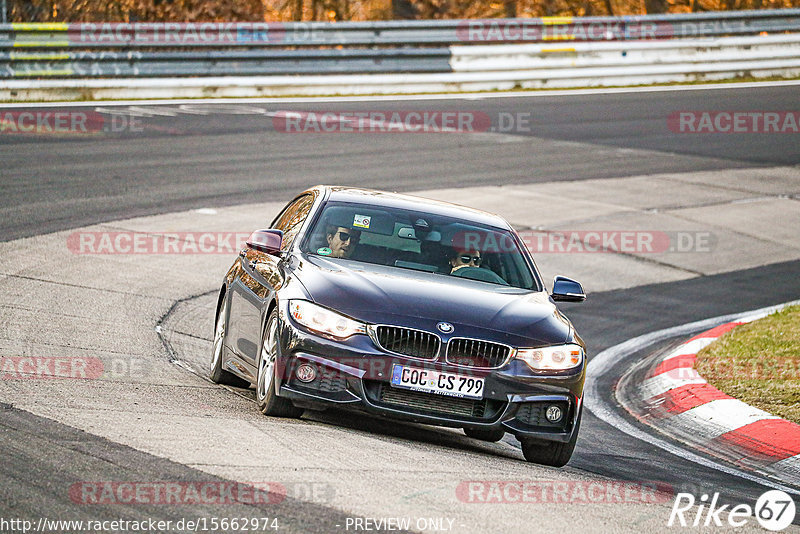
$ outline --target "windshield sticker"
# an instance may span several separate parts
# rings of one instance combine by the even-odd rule
[[[365,216],[356,214],[354,218],[353,226],[361,228],[369,229],[371,220],[371,216]]]
[[[317,250],[317,254],[325,256],[329,255],[333,252],[332,251],[330,248],[326,247],[322,247]]]

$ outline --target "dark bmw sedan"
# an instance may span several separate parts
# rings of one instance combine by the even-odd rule
[[[580,283],[556,276],[552,294],[548,294],[533,261],[517,233],[499,216],[459,206],[413,197],[359,189],[319,186],[301,194],[285,207],[268,229],[254,232],[225,277],[218,300],[210,377],[216,382],[240,386],[255,386],[258,408],[269,416],[299,417],[306,408],[338,407],[394,419],[461,428],[472,438],[496,442],[509,432],[519,440],[526,460],[561,467],[571,458],[580,425],[586,364],[585,344],[553,301],[580,301],[586,298]]]

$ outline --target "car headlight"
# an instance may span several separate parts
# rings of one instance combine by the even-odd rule
[[[366,325],[348,318],[331,310],[303,300],[289,300],[289,312],[292,318],[298,323],[313,331],[343,339],[355,334],[366,333]]]
[[[567,344],[542,348],[530,349],[520,349],[517,351],[516,358],[522,360],[533,370],[567,370],[578,366],[583,362],[584,354],[581,346],[574,344]]]

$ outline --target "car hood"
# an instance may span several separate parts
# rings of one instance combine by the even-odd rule
[[[404,326],[435,332],[437,323],[445,321],[454,325],[453,336],[477,337],[506,343],[516,346],[540,346],[563,343],[569,339],[571,324],[557,309],[545,292],[529,291],[443,275],[369,264],[346,260],[303,255],[296,274],[314,302],[368,323]]]

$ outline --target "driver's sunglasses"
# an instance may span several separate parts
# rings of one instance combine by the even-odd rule
[[[355,242],[359,241],[359,236],[354,234],[351,234],[346,232],[340,231],[339,233],[338,231],[339,239],[344,242],[352,240],[351,239]]]
[[[464,254],[459,256],[461,262],[465,264],[472,262],[476,265],[478,266],[481,264],[482,260],[481,256],[473,256],[468,254]]]

